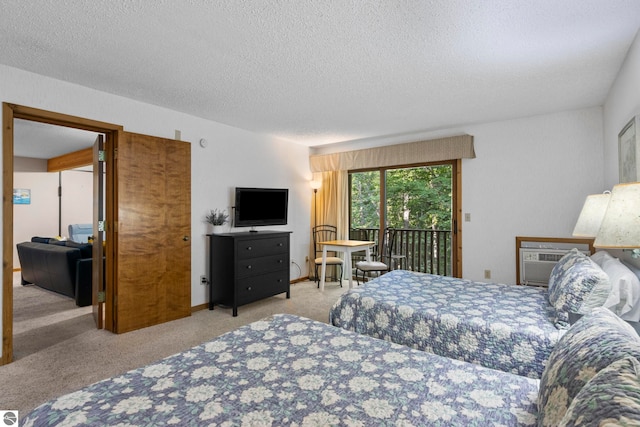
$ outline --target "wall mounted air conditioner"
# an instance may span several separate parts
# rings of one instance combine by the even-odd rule
[[[524,285],[548,286],[549,277],[554,266],[567,252],[574,248],[576,248],[588,256],[592,253],[592,240],[579,239],[541,238],[538,241],[533,238],[526,238],[529,240],[523,240],[524,238],[517,238],[518,283]]]
[[[538,285],[547,286],[551,272],[556,263],[566,254],[567,250],[548,250],[522,249],[520,251],[521,256],[520,283],[527,285]],[[589,256],[588,251],[582,251]]]

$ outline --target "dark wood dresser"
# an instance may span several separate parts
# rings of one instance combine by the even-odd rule
[[[289,236],[291,232],[273,231],[260,231],[258,232],[246,232],[215,234],[209,234],[210,246],[210,272],[209,309],[213,310],[215,304],[230,306],[233,310],[233,316],[237,316],[237,308],[242,305],[282,293],[286,292],[286,297],[290,299],[290,251]]]

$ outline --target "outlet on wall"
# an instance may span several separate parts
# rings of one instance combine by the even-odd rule
[[[491,270],[484,270],[484,278],[487,279],[491,279]]]
[[[200,278],[200,283],[203,285],[207,285],[208,283],[208,281],[206,275],[201,275]]]

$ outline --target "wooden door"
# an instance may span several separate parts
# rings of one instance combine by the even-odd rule
[[[104,273],[103,250],[104,232],[103,233],[104,216],[104,135],[98,135],[93,147],[93,236],[94,238],[92,248],[92,296],[93,314],[96,325],[98,329],[104,328],[104,316],[103,312],[104,306]]]
[[[114,314],[115,332],[121,333],[189,316],[191,312],[191,199],[190,143],[119,131],[115,155],[115,198],[114,202],[115,226],[115,253]]]

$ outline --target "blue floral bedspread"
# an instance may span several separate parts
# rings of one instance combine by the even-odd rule
[[[330,311],[329,322],[335,326],[448,357],[475,363],[492,368],[534,378],[540,378],[551,351],[564,332],[554,327],[555,311],[548,301],[546,288],[475,282],[456,278],[399,270],[394,270],[343,294]]]
[[[539,381],[442,357],[351,332],[319,322],[290,315],[276,315],[240,328],[211,341],[152,364],[94,384],[43,404],[22,420],[22,426],[85,425],[159,426],[164,425],[194,426],[198,425],[249,426],[312,426],[321,425],[372,426],[388,425],[409,426],[496,426],[535,425],[537,417],[537,396]]]

